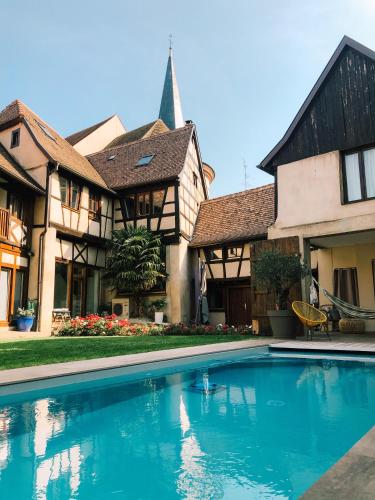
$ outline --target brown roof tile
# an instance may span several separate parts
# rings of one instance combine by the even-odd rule
[[[183,168],[194,125],[190,124],[183,127],[144,139],[92,154],[87,157],[112,189],[118,189],[132,187],[143,184],[154,183],[177,178]],[[136,166],[137,162],[143,155],[155,155],[147,166]],[[109,160],[110,156],[114,158]]]
[[[80,131],[74,133],[70,135],[65,138],[66,141],[73,146],[85,138],[100,127],[110,120],[115,115],[113,115],[98,123],[84,129]]]
[[[68,170],[85,179],[104,188],[107,188],[105,181],[86,158],[79,153],[64,139],[52,128],[21,101],[17,100],[7,106],[4,110],[0,112],[0,127],[10,122],[23,119],[28,127],[35,140],[46,154],[53,160],[59,163]]]
[[[45,192],[42,187],[22,168],[0,143],[0,170],[6,173],[28,187],[41,193]]]
[[[111,141],[104,149],[109,149],[118,146],[127,144],[143,139],[151,137],[155,135],[169,131],[169,129],[160,118],[141,127],[125,133]]]
[[[272,224],[274,220],[274,184],[269,184],[264,186],[208,200],[201,203],[199,212],[192,239],[190,245],[195,247],[225,243],[231,241],[238,241],[244,239],[249,239],[261,236],[266,235],[268,226]]]

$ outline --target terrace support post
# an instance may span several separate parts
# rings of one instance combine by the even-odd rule
[[[302,278],[301,283],[302,301],[309,303],[310,301],[310,288],[312,280],[311,269],[311,260],[310,239],[299,235],[299,243],[300,249],[301,259],[303,263],[309,270],[307,274]],[[307,337],[309,332],[307,327],[304,326],[304,332],[307,339]]]

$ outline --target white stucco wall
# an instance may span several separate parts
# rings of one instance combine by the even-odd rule
[[[371,200],[349,204],[342,204],[340,165],[340,155],[338,151],[328,153],[283,165],[278,167],[278,213],[276,223],[268,230],[271,238],[294,235],[302,232],[307,236],[336,233],[368,229],[375,227],[375,200]]]
[[[83,155],[92,154],[101,150],[113,140],[126,132],[126,130],[119,117],[116,115],[109,120],[75,145],[74,148]]]

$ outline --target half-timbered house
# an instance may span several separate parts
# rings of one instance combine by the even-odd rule
[[[161,235],[165,251],[166,270],[168,277],[165,284],[165,292],[168,297],[167,317],[171,321],[188,321],[190,317],[190,302],[191,270],[188,248],[201,202],[207,198],[207,178],[201,160],[194,123],[190,123],[172,131],[159,125],[159,133],[154,133],[138,140],[111,147],[88,157],[90,161],[105,180],[108,186],[117,193],[114,208],[114,225],[116,229],[127,227],[145,227]]]
[[[268,230],[269,239],[292,236],[299,238],[300,251],[311,265],[318,280],[325,289],[344,300],[368,309],[375,309],[374,291],[375,287],[375,58],[375,52],[348,37],[344,37],[283,137],[260,164],[259,168],[275,176],[276,204],[276,221]],[[366,321],[367,330],[374,330],[375,321]],[[308,299],[308,279],[303,290]],[[320,293],[320,302],[324,304],[328,300]]]
[[[29,264],[31,253],[31,242],[33,219],[34,203],[37,196],[43,195],[44,190],[17,162],[8,152],[4,146],[0,143],[0,327],[7,327],[17,312],[18,307],[22,307],[28,295],[27,290],[29,275]],[[19,134],[10,136],[10,147],[16,147],[20,139]]]
[[[48,330],[51,325],[53,308],[69,308],[74,315],[97,311],[100,300],[100,273],[105,265],[105,241],[111,236],[112,228],[113,193],[88,160],[77,151],[43,120],[20,101],[14,101],[0,113],[0,142],[4,151],[4,157],[28,179],[29,189],[34,188],[35,196],[26,195],[23,199],[23,208],[18,208],[16,195],[20,190],[12,187],[7,203],[10,220],[9,239],[14,232],[12,224],[13,219],[21,219],[19,233],[26,222],[30,229],[25,240],[28,249],[28,297],[39,304],[38,329]],[[8,316],[15,308],[11,304],[8,308]],[[14,278],[7,277],[14,281],[14,289],[18,286]],[[26,264],[26,260],[16,261]]]
[[[252,247],[254,242],[266,239],[268,226],[273,223],[274,203],[274,186],[272,184],[208,200],[201,203],[198,217],[190,245],[195,254],[196,287],[201,286],[198,270],[203,262],[205,269],[205,277],[207,284],[207,296],[209,312],[209,320],[211,324],[224,323],[236,325],[250,325],[253,320],[251,294],[251,265]]]

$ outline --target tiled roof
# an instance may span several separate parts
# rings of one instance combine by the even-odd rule
[[[111,119],[114,115],[113,115],[98,123],[72,134],[64,139],[68,142],[73,146],[85,138],[101,126],[103,125]]]
[[[45,192],[42,187],[22,168],[0,143],[0,170],[1,170],[28,187],[41,193]]]
[[[132,187],[144,184],[154,183],[177,178],[183,169],[188,148],[193,131],[194,125],[190,124],[181,128],[127,144],[92,154],[87,157],[104,179],[110,188],[117,189]],[[146,155],[155,155],[147,166],[135,166],[140,158]]]
[[[125,133],[111,141],[104,149],[109,149],[118,146],[127,144],[143,139],[151,137],[155,135],[169,131],[169,129],[160,118],[152,122],[131,131]]]
[[[190,245],[196,247],[254,238],[267,234],[267,228],[274,222],[274,184],[269,184],[264,186],[208,200],[201,203],[199,212],[192,239]]]
[[[0,127],[8,123],[23,119],[26,123],[32,135],[41,148],[50,159],[59,163],[63,167],[81,177],[103,188],[107,187],[104,180],[87,159],[79,153],[64,139],[52,128],[21,101],[17,100],[7,106],[4,110],[0,112]]]

